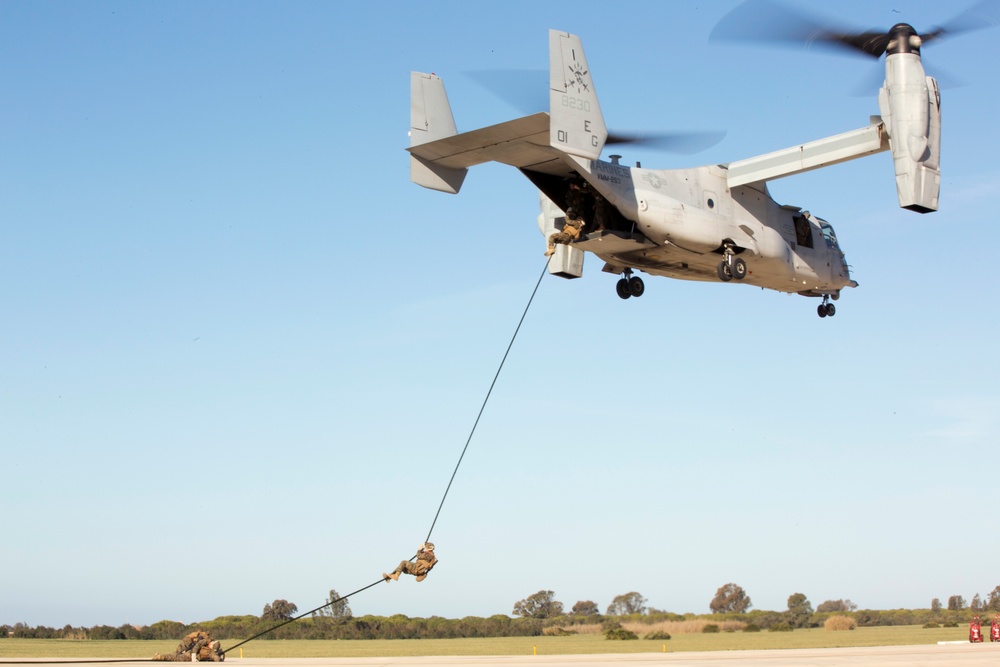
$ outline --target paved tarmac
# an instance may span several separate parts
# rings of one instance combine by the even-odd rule
[[[437,665],[445,667],[545,667],[565,665],[579,665],[583,667],[653,667],[661,664],[670,667],[729,667],[742,666],[759,667],[775,665],[782,667],[860,667],[890,665],[927,666],[995,667],[1000,661],[1000,644],[959,644],[823,649],[627,654],[536,656],[495,656],[323,659],[284,660],[260,659],[232,660],[235,665],[300,665],[314,667],[429,667]]]
[[[895,665],[942,667],[946,666],[980,667],[1000,665],[1000,644],[971,644],[963,642],[934,645],[816,649],[789,649],[779,650],[626,654],[518,656],[387,657],[383,658],[309,658],[293,659],[235,658],[227,660],[224,664],[243,666],[374,667],[430,667],[440,665],[444,667],[545,667],[563,665],[579,665],[583,667],[651,667],[662,665],[669,667],[731,667],[742,666],[759,667],[775,665],[779,667],[859,667]],[[119,665],[149,665],[149,661],[115,662]],[[39,663],[43,660],[25,660],[22,664]],[[6,658],[0,664],[12,664]],[[71,659],[61,664],[75,664]]]

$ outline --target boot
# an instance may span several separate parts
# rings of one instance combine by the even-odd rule
[[[382,576],[384,581],[388,582],[391,578],[391,577],[392,576],[387,573],[383,573]]]
[[[390,574],[389,573],[389,577],[393,580],[398,581],[400,574],[399,572],[394,572]]]
[[[544,256],[549,257],[554,254],[555,250],[554,244],[550,244],[547,249],[544,255]]]
[[[420,582],[424,580],[427,576],[426,574],[420,574],[415,577],[417,582]]]

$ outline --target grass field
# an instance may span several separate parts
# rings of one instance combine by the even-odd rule
[[[535,651],[539,654],[585,654],[704,651],[931,644],[941,641],[967,640],[967,627],[927,629],[917,626],[892,626],[833,632],[821,628],[781,632],[697,634],[680,634],[668,641],[609,641],[598,635],[549,636],[504,638],[400,640],[256,640],[243,646],[243,657],[267,658],[427,656],[464,655],[528,655]],[[176,649],[177,641],[140,641],[136,640],[102,641],[15,639],[0,639],[0,658],[149,658],[157,652],[171,652]],[[223,650],[239,642],[231,640],[222,642]],[[236,649],[228,657],[240,657],[240,649]]]

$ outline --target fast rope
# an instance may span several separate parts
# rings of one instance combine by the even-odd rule
[[[425,542],[429,541],[453,482],[471,441],[482,415],[502,369],[526,316],[548,267],[548,258],[546,264],[541,273],[505,352],[482,404],[464,447],[449,481],[427,535]]]
[[[429,541],[449,492],[476,430],[497,381],[547,269],[549,260],[545,264],[522,314],[488,390],[454,469],[449,480],[426,537],[425,542]],[[384,582],[384,579],[380,579],[346,595],[340,597],[316,608],[298,615],[252,636],[229,648],[225,649],[222,653],[227,653],[251,641],[313,613],[332,605],[348,599],[357,594]],[[413,555],[409,560],[413,560],[417,556]]]

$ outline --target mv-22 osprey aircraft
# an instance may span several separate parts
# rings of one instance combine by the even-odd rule
[[[935,79],[925,75],[919,51],[925,37],[907,24],[898,24],[889,31],[846,36],[848,44],[877,57],[885,53],[885,82],[877,97],[881,116],[873,116],[866,127],[764,155],[725,164],[668,170],[624,166],[614,154],[608,162],[599,158],[609,138],[580,37],[555,30],[549,31],[550,79],[549,110],[459,135],[441,78],[431,74],[411,72],[411,180],[422,186],[457,195],[469,167],[491,160],[517,167],[540,191],[541,211],[537,221],[544,237],[559,233],[549,265],[550,273],[567,278],[581,277],[586,250],[606,262],[603,271],[622,275],[616,290],[621,299],[643,295],[644,283],[633,271],[686,280],[736,282],[823,299],[817,310],[820,317],[832,316],[842,288],[856,286],[831,224],[799,207],[777,204],[768,193],[767,181],[885,151],[892,151],[900,207],[923,213],[937,210],[940,181],[940,93]],[[560,234],[569,218],[575,227],[584,222],[580,235]]]

